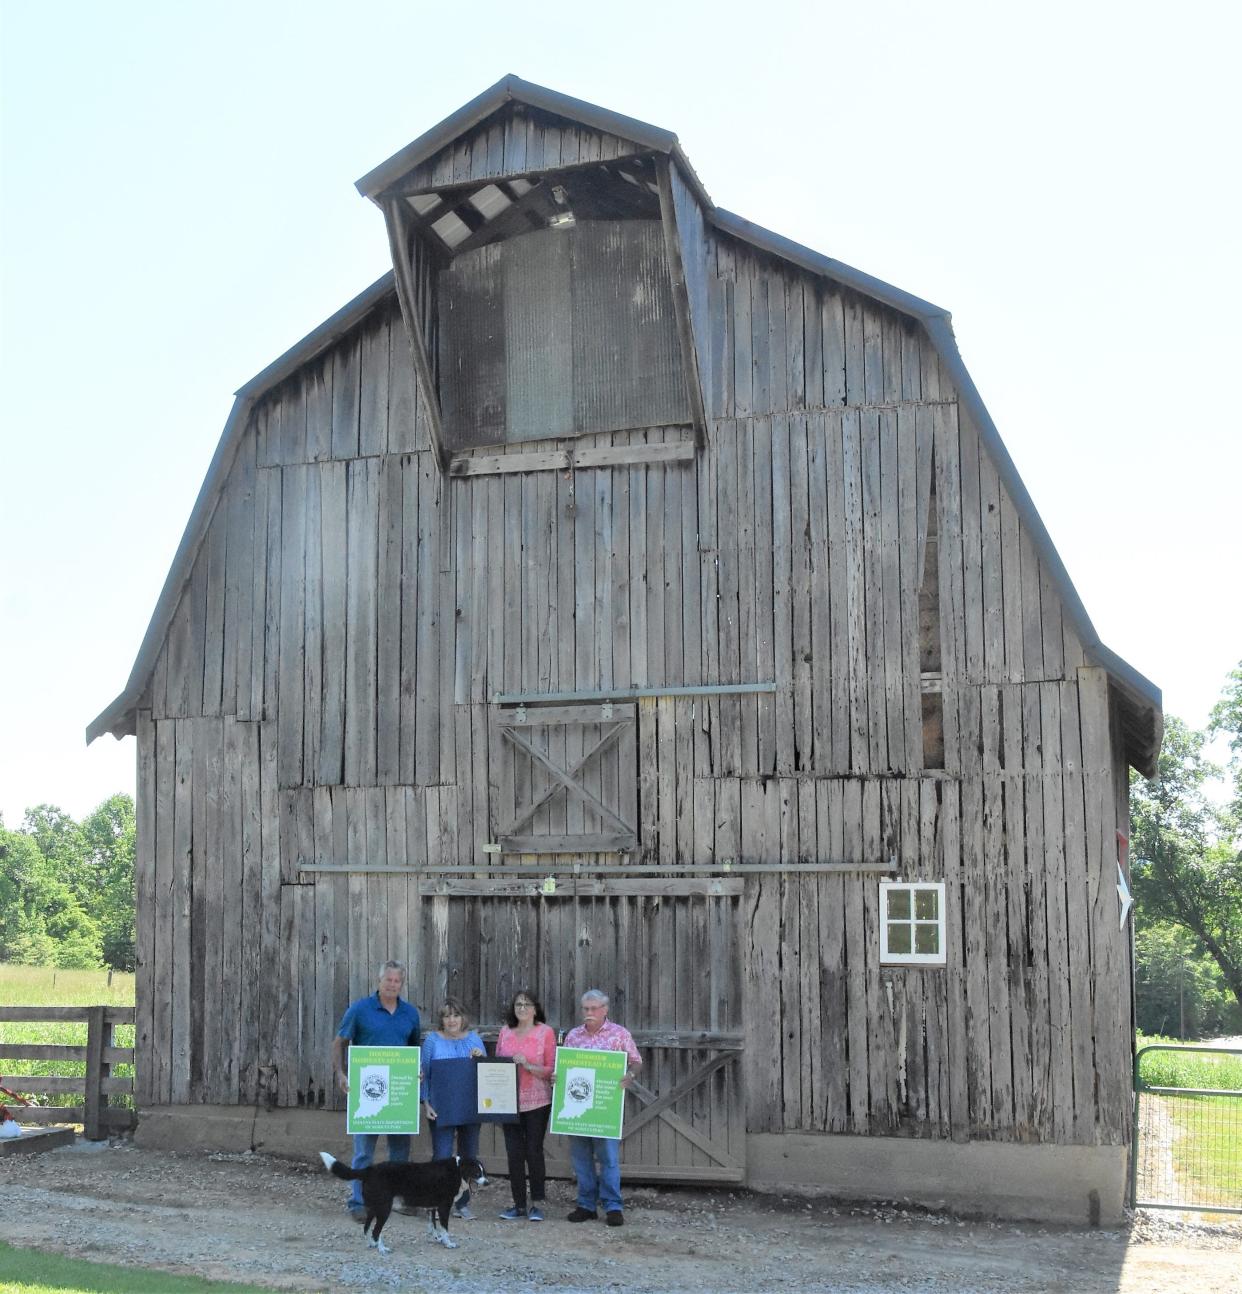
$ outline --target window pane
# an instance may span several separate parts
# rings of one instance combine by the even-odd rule
[[[922,954],[934,954],[939,952],[939,930],[938,925],[928,924],[920,924],[915,927],[915,952]]]
[[[937,909],[938,891],[930,889],[920,889],[915,892],[915,916],[921,920],[936,920],[939,916]]]
[[[887,891],[888,897],[888,918],[893,919],[908,919],[911,913],[910,900],[910,892],[905,889],[890,889]]]
[[[908,954],[911,950],[911,927],[906,924],[890,923],[888,927],[888,950],[890,954]]]

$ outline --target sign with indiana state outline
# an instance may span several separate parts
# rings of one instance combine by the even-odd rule
[[[353,1045],[348,1051],[348,1076],[347,1133],[352,1134],[417,1134],[419,1130],[420,1106],[419,1076],[421,1049],[416,1047],[367,1046]]]
[[[618,1140],[622,1137],[624,1094],[621,1082],[625,1075],[628,1057],[624,1051],[615,1051],[559,1047],[556,1054],[556,1074],[549,1130],[556,1134],[596,1137]]]

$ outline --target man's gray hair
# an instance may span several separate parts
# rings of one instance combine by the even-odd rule
[[[585,1003],[589,1000],[596,1001],[605,1006],[609,1006],[609,996],[601,990],[592,988],[582,994],[581,1002]]]
[[[403,983],[407,980],[407,970],[406,966],[403,962],[395,960],[388,960],[381,965],[377,976],[377,980],[382,978],[388,971],[395,971],[400,973]]]

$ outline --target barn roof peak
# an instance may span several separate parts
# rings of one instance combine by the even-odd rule
[[[1161,690],[1102,643],[955,345],[949,311],[715,206],[691,167],[673,132],[508,74],[358,180],[358,191],[381,207],[409,208],[413,219],[441,240],[440,253],[449,257],[483,239],[498,237],[504,211],[531,205],[532,189],[590,183],[588,168],[607,170],[608,177],[650,192],[655,170],[676,168],[697,201],[705,224],[762,252],[884,304],[921,324],[1024,522],[1090,663],[1105,669],[1122,703],[1122,723],[1131,763],[1148,776],[1153,771],[1162,733]],[[135,731],[136,709],[152,676],[158,654],[256,402],[395,294],[395,274],[391,271],[239,389],[234,405],[124,690],[87,728],[87,743],[109,730],[118,737]],[[518,122],[525,115],[528,125],[574,123],[589,153],[569,160],[558,150],[554,158],[544,151],[538,128],[522,132]],[[459,153],[473,153],[470,178],[458,175]],[[479,168],[476,141],[486,139],[486,164]],[[522,186],[509,180],[538,173],[542,180]],[[609,148],[608,157],[595,157],[596,144]]]
[[[508,74],[355,182],[359,192],[375,202],[409,175],[509,105],[521,105],[557,116],[598,132],[625,140],[644,150],[676,155],[706,205],[712,205],[680,150],[676,134],[667,130]],[[522,171],[526,166],[520,163],[511,169]]]

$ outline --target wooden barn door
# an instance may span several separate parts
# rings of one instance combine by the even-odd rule
[[[600,988],[611,996],[610,1016],[631,1030],[644,1056],[644,1069],[628,1096],[622,1154],[626,1180],[739,1183],[745,1180],[745,1093],[743,1087],[742,991],[743,969],[739,931],[742,879],[695,880],[632,878],[557,881],[554,893],[531,881],[444,880],[426,883],[419,994],[428,1004],[451,992],[477,1008],[484,1025],[498,1020],[516,988],[528,986],[541,993],[550,1023],[561,1033],[579,1022],[579,995],[588,988]],[[570,1171],[564,1139],[549,1137],[550,1167],[560,1175]],[[486,1151],[503,1158],[500,1137]]]
[[[637,766],[634,704],[598,703],[547,707],[508,706],[495,712],[496,752],[499,772],[491,794],[494,838],[503,853],[544,854],[627,852],[637,844]]]

